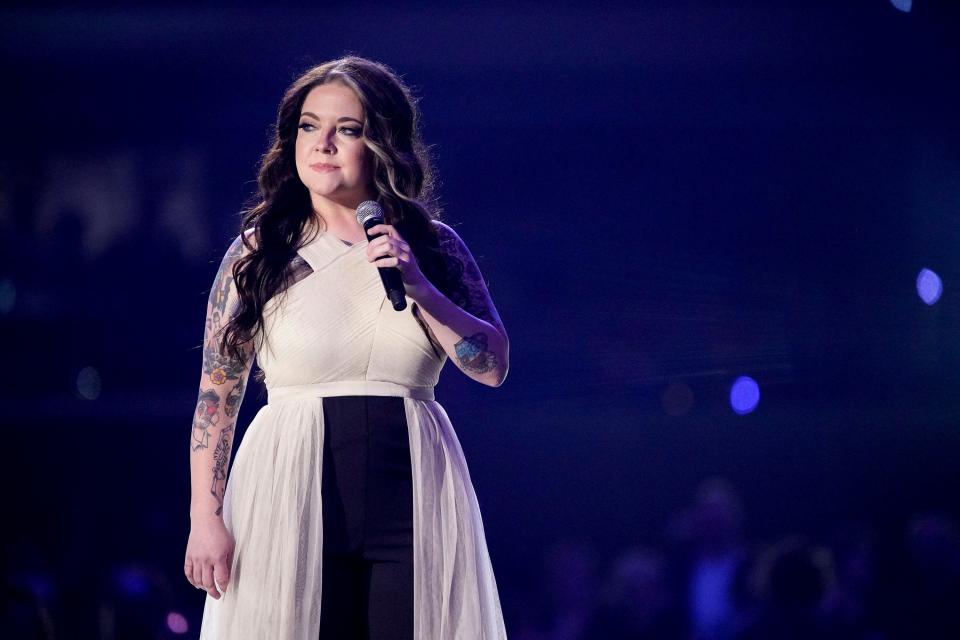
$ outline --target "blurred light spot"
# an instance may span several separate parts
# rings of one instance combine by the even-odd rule
[[[760,395],[759,387],[755,380],[747,376],[741,376],[733,383],[730,393],[730,401],[732,409],[738,414],[743,415],[752,412],[759,403]]]
[[[666,414],[673,416],[682,416],[687,414],[690,410],[692,406],[694,397],[692,391],[688,385],[681,381],[673,382],[667,387],[662,396],[662,407]]]
[[[8,278],[0,279],[0,313],[5,314],[11,312],[15,304],[16,298],[16,290],[13,281]]]
[[[916,286],[919,297],[928,305],[933,305],[938,301],[942,293],[943,288],[941,279],[936,273],[931,270],[924,268],[919,273],[916,280]]]
[[[174,633],[180,635],[187,633],[189,625],[185,616],[180,613],[172,610],[167,616],[166,623],[169,630]]]
[[[81,369],[77,377],[77,390],[82,397],[88,399],[93,400],[98,398],[101,391],[101,379],[98,372],[95,368],[87,366]]]
[[[897,9],[903,12],[910,12],[912,8],[912,0],[890,0],[892,5]]]
[[[36,597],[43,601],[50,600],[54,594],[54,583],[51,577],[47,574],[36,571],[29,571],[21,575],[23,582]]]
[[[115,581],[118,587],[123,594],[133,597],[139,597],[147,594],[149,586],[146,573],[142,570],[136,567],[126,567],[116,571],[115,576]]]

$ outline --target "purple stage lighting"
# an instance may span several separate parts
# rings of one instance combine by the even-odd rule
[[[125,567],[116,571],[115,576],[116,583],[122,593],[131,597],[141,597],[147,594],[149,587],[148,578],[144,571],[135,567]]]
[[[170,631],[175,634],[180,635],[187,634],[189,627],[188,622],[184,615],[176,611],[172,611],[167,615],[166,622],[167,626]]]
[[[743,415],[751,412],[755,409],[759,402],[760,396],[759,386],[753,379],[748,376],[740,376],[733,384],[730,391],[730,403],[733,410],[738,414]]]
[[[99,397],[101,390],[101,379],[98,371],[94,368],[89,366],[82,368],[78,374],[76,383],[77,391],[82,398],[94,400]]]
[[[924,268],[919,273],[916,280],[916,286],[919,297],[928,305],[933,305],[938,301],[942,293],[943,288],[941,279],[936,273],[931,270]]]

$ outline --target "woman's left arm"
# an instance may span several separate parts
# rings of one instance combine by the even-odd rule
[[[405,242],[396,237],[396,231],[387,225],[373,228],[369,231],[388,232],[401,243],[392,250],[377,245],[389,242],[385,239],[372,241],[368,256],[374,259],[379,256],[400,254],[401,258],[384,258],[381,266],[399,266],[403,275],[408,295],[416,301],[417,311],[436,340],[460,370],[472,379],[492,387],[499,387],[506,378],[509,366],[509,343],[508,336],[472,254],[454,230],[444,223],[434,221],[450,273],[460,274],[458,290],[451,292],[453,301],[441,292],[423,276]]]

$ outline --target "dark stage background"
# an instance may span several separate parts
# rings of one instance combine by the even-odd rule
[[[240,208],[255,191],[255,169],[284,87],[307,66],[351,52],[380,60],[399,71],[421,97],[425,140],[433,145],[445,220],[455,226],[477,258],[511,338],[511,372],[502,388],[481,387],[448,364],[437,392],[461,439],[476,487],[510,637],[533,640],[639,637],[730,638],[761,629],[784,597],[821,623],[852,619],[842,638],[947,637],[957,629],[960,558],[957,523],[960,446],[960,127],[958,3],[900,2],[689,2],[598,4],[551,3],[261,6],[215,3],[28,5],[0,10],[3,86],[0,170],[0,324],[6,356],[2,373],[4,637],[195,638],[204,599],[181,574],[189,526],[188,442],[197,389],[206,295],[224,251],[238,232]],[[759,385],[760,403],[742,415],[731,407],[731,386],[742,375]],[[239,416],[241,432],[266,398],[252,383]],[[710,558],[730,563],[710,574]]]

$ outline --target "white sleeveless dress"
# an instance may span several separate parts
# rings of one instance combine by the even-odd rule
[[[266,305],[266,340],[258,343],[257,360],[266,375],[268,402],[253,418],[237,450],[225,492],[223,519],[236,544],[229,587],[219,600],[206,596],[200,639],[206,640],[316,640],[319,636],[322,589],[338,585],[321,585],[323,536],[321,495],[324,425],[322,397],[344,395],[403,396],[409,435],[413,488],[414,638],[426,640],[482,640],[506,638],[496,583],[486,545],[481,516],[464,455],[446,412],[432,397],[446,354],[438,358],[412,311],[412,299],[404,311],[396,312],[387,300],[376,266],[366,260],[366,240],[350,246],[324,231],[298,252],[314,271]]]

